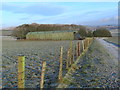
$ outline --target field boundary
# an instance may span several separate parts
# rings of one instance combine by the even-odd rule
[[[115,46],[120,47],[120,44],[115,43],[111,41],[105,40],[105,39],[103,40]]]
[[[77,69],[79,69],[77,65],[76,65],[86,53],[93,42],[93,39],[92,42],[91,41],[88,47],[86,47],[86,48],[81,54],[75,61],[71,66],[66,74],[63,78],[62,82],[59,84],[57,88],[67,88],[67,86],[68,84],[63,83],[66,82],[67,77],[69,77],[69,73],[73,72]]]
[[[55,82],[54,80],[53,85],[54,83],[56,84],[50,87],[58,87],[60,83],[61,84],[64,80],[65,76],[74,69],[77,69],[77,67],[75,66],[79,60],[87,51],[93,40],[93,38],[86,38],[86,39],[79,41],[81,40],[77,40],[77,42],[73,43],[73,41],[69,40],[68,49],[65,50],[63,46],[64,45],[59,45],[61,46],[59,51],[59,58],[57,66],[59,70],[58,69],[58,73],[56,73]],[[39,71],[36,70],[36,68],[32,68],[28,65],[27,67],[26,60],[27,59],[29,58],[24,55],[25,54],[19,54],[21,55],[17,55],[16,60],[17,58],[16,66],[17,64],[17,71],[16,78],[17,76],[17,81],[15,81],[17,85],[13,87],[21,88],[25,88],[26,87],[25,83],[26,85],[26,80],[29,80],[27,79],[26,78],[26,74],[24,74],[28,71],[25,69],[31,70],[29,71],[35,72],[39,72],[39,75],[34,77],[34,76],[31,78],[36,78],[40,79],[39,82],[39,83],[38,87],[43,88],[45,87],[44,84],[47,84],[45,80],[44,79],[48,73],[47,70],[52,68],[50,66],[50,68],[46,68],[47,66],[49,67],[50,64],[45,65],[47,61],[45,60],[41,62],[39,66],[40,66],[41,70],[40,68]],[[66,58],[63,61],[63,59],[65,56]],[[4,58],[8,58],[10,57],[6,57]],[[65,55],[63,58],[64,53]],[[13,59],[11,58],[10,58],[11,60]],[[64,50],[66,51],[63,51]]]

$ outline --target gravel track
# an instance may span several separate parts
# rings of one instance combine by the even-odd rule
[[[118,52],[120,52],[120,48],[114,45],[107,42],[101,38],[100,39],[96,39],[100,42],[100,44],[104,46],[104,48],[106,48],[109,53],[113,56],[114,56],[113,63],[118,64],[118,59],[119,61],[120,56],[118,56]]]

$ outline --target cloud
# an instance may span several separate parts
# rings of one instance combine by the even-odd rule
[[[100,14],[102,12],[100,11],[87,11],[89,12],[85,12],[84,15],[89,15]]]
[[[64,8],[62,7],[51,4],[46,3],[48,4],[43,3],[45,4],[40,3],[36,3],[28,5],[25,6],[24,3],[18,3],[20,4],[16,3],[18,4],[8,3],[7,4],[3,4],[2,9],[2,10],[11,12],[15,13],[19,13],[24,14],[22,13],[26,14],[37,15],[50,16],[59,15],[63,13],[64,13]]]
[[[17,3],[3,3],[3,8],[2,8],[4,16],[4,23],[5,21],[8,25],[12,20],[12,23],[18,24],[25,23],[30,23],[34,22],[39,23],[58,23],[62,24],[66,23],[83,24],[94,24],[92,25],[100,24],[111,23],[109,22],[114,23],[115,21],[112,16],[118,15],[118,11],[116,7],[116,4],[113,5],[113,3],[108,4],[104,3],[101,4],[97,3],[71,3],[55,3],[37,2],[39,3],[33,2],[34,3],[24,2],[19,3],[15,2]],[[14,17],[14,21],[13,19]]]
[[[26,20],[30,19],[30,17],[27,17],[23,18],[18,19],[20,20]]]
[[[118,19],[118,17],[116,16],[112,17],[105,18],[99,21],[102,22],[108,22],[117,21]]]
[[[116,16],[112,16],[114,17],[108,17],[96,20],[84,22],[81,22],[85,25],[117,25],[118,23],[118,17]]]

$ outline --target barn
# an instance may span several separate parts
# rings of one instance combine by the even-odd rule
[[[38,32],[30,32],[26,35],[26,39],[33,40],[74,40],[75,38],[75,34],[79,31],[72,30],[66,31],[68,30],[64,31],[52,31]]]

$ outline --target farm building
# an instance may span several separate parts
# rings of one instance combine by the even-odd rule
[[[70,30],[72,31],[52,31],[38,32],[30,32],[26,35],[26,39],[37,40],[74,40],[75,38],[75,34],[78,32],[74,30]]]

